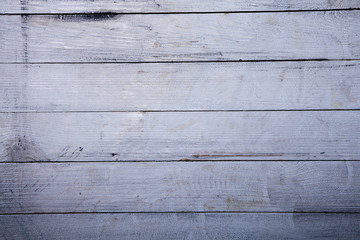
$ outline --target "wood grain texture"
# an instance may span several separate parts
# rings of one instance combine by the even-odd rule
[[[265,212],[269,211],[292,212],[360,212],[360,162],[347,162],[343,161],[329,162],[223,162],[211,163],[207,162],[169,163],[62,163],[2,163],[0,170],[1,175],[0,190],[1,195],[0,208],[0,213],[103,212],[162,212],[195,211],[240,211]]]
[[[322,11],[326,10],[360,8],[359,0],[316,0],[312,1],[256,0],[250,3],[243,0],[206,1],[174,0],[87,1],[83,0],[3,0],[0,7],[0,239],[255,239],[357,239],[360,235],[360,113],[359,109],[360,83],[360,11]],[[350,110],[348,111],[297,111],[295,110],[325,110]],[[248,112],[226,110],[256,110]]]
[[[26,15],[0,16],[0,62],[131,62],[154,61],[205,61],[228,60],[272,60],[295,59],[360,59],[360,11],[330,12],[260,13],[256,14],[252,13],[242,14],[233,13],[227,14],[202,14],[118,15],[114,14],[86,15]]]
[[[360,160],[360,120],[360,111],[311,112],[283,111],[285,112],[155,112],[151,113],[137,112],[59,113],[9,113],[0,115],[0,129],[2,133],[0,137],[0,161],[117,161],[200,160],[351,160]]]
[[[202,1],[180,0],[140,0],[125,1],[103,0],[92,1],[80,0],[58,0],[54,1],[34,0],[28,0],[24,1],[16,0],[2,0],[0,7],[0,13],[81,13],[108,12],[129,13],[138,12],[142,13],[151,12],[209,12],[232,11],[272,11],[295,10],[316,10],[337,9],[360,8],[360,3],[356,0],[297,0],[293,1],[277,0],[258,0],[249,2],[245,0],[224,0],[220,1],[212,0]]]
[[[15,64],[0,64],[0,111],[6,112],[29,111],[105,111],[182,110],[269,110],[304,109],[360,109],[360,61],[341,62],[329,61],[327,62],[258,62],[228,63],[195,63],[119,64],[40,64],[21,65]]]
[[[49,214],[45,215],[18,215],[0,216],[0,223],[2,227],[0,234],[0,239],[13,240],[83,239],[200,239],[301,239],[357,239],[360,234],[360,214],[304,214],[272,213],[268,214],[256,213],[251,214],[247,213],[223,213],[219,214],[209,213],[150,213],[142,214],[86,214],[56,215]]]

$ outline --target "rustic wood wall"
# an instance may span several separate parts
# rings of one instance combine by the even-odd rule
[[[0,239],[316,239],[360,239],[360,2],[356,0],[222,0],[93,0],[1,0],[0,9]]]

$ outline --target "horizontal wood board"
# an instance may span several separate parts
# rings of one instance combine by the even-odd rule
[[[0,190],[2,198],[0,204],[0,213],[101,212],[141,212],[214,211],[289,212],[360,212],[360,162],[348,162],[344,161],[328,162],[223,162],[211,163],[207,162],[171,163],[26,163],[19,164],[2,163],[0,170],[1,175]]]
[[[270,0],[258,0],[254,1],[238,0],[224,0],[220,1],[212,0],[202,1],[180,0],[140,0],[125,1],[103,0],[92,1],[80,0],[58,0],[54,1],[34,0],[3,0],[0,6],[0,13],[4,14],[8,13],[12,14],[29,13],[81,13],[108,12],[131,13],[137,12],[142,13],[151,12],[155,13],[168,12],[211,12],[234,11],[277,11],[300,10],[316,10],[339,9],[360,8],[360,3],[356,0],[296,0],[290,1],[282,0],[278,1]]]
[[[0,216],[0,223],[3,229],[0,233],[0,239],[13,240],[20,240],[77,239],[173,239],[288,239],[356,239],[360,234],[360,214],[321,214],[257,213],[243,213],[239,214],[233,213],[149,213],[143,214],[137,213],[135,214],[74,214],[18,215]]]
[[[0,62],[12,62],[16,63],[31,62],[98,62],[195,61],[280,60],[289,59],[295,60],[304,59],[360,59],[360,11],[331,11],[327,12],[303,12],[206,14],[161,14],[123,15],[119,14],[77,15],[0,15]]]
[[[106,64],[27,64],[23,65],[15,64],[0,64],[0,112],[42,111],[130,111],[215,110],[261,110],[316,109],[360,109],[360,61],[328,61],[312,62],[288,62],[196,63]]]
[[[118,112],[46,113],[6,113],[0,114],[0,131],[4,134],[0,135],[0,161],[125,161],[194,160],[360,160],[360,154],[360,111],[284,111],[280,112],[271,111],[269,112]]]

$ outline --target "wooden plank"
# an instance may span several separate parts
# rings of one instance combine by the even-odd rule
[[[360,59],[360,43],[357,38],[360,33],[360,11],[333,12],[300,12],[229,14],[196,14],[122,15],[110,14],[88,15],[32,15],[28,16],[8,15],[0,15],[0,62],[131,62],[154,61],[200,61],[233,60],[268,60],[299,59]]]
[[[28,240],[69,239],[118,239],[121,235],[121,239],[262,239],[356,239],[360,234],[360,214],[320,214],[256,213],[251,214],[223,213],[219,214],[211,213],[153,213],[141,214],[136,214],[76,214],[54,215],[50,214],[42,215],[16,215],[0,216],[0,223],[2,227],[0,234],[0,239]]]
[[[210,12],[233,11],[269,11],[304,10],[316,10],[339,9],[360,8],[359,2],[355,0],[303,0],[289,1],[259,0],[250,2],[243,0],[224,0],[220,1],[212,0],[202,1],[180,0],[159,0],[123,1],[103,0],[97,1],[75,0],[61,0],[51,1],[35,0],[25,1],[3,0],[0,6],[0,13],[19,13],[83,13],[106,12],[129,13],[140,13],[153,12],[157,13],[166,12]]]
[[[170,160],[318,160],[360,160],[360,120],[360,111],[311,112],[284,111],[282,112],[156,112],[152,113],[138,112],[56,113],[28,113],[0,114],[0,129],[2,133],[0,137],[0,161],[147,161]]]
[[[331,161],[327,162],[288,162],[196,162],[170,163],[166,162],[134,163],[2,163],[0,171],[1,175],[0,190],[1,195],[0,208],[0,213],[48,213],[55,212],[59,213],[78,212],[146,212],[211,211],[292,212],[360,212],[360,162]]]
[[[342,62],[263,62],[223,63],[209,63],[113,64],[40,64],[21,65],[15,64],[0,64],[0,97],[0,111],[6,112],[29,111],[104,111],[183,110],[269,110],[304,109],[360,109],[360,61]]]

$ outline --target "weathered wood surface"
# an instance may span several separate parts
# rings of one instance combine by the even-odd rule
[[[153,112],[147,113],[139,112],[53,113],[4,113],[0,115],[0,129],[2,133],[0,137],[0,161],[123,161],[142,160],[147,161],[170,160],[321,160],[360,160],[360,111],[310,111],[306,112],[288,111],[274,112]]]
[[[134,1],[36,0],[13,1],[3,0],[0,7],[0,157],[0,239],[299,239],[357,239],[360,235],[360,113],[359,108],[360,84],[360,11],[306,11],[360,8],[358,0],[319,0],[291,1],[277,0],[235,1],[145,0]],[[272,110],[268,111],[231,112],[226,110]],[[300,110],[340,110],[348,111],[295,111]],[[356,61],[319,61],[317,60],[351,60]],[[242,60],[255,62],[230,62]],[[274,60],[296,60],[279,62]]]
[[[103,212],[164,212],[187,211],[245,211],[264,212],[268,211],[293,212],[360,212],[360,162],[333,161],[329,162],[308,162],[218,162],[148,163],[17,163],[2,163],[0,170],[1,175],[0,190],[2,198],[0,205],[0,213]]]
[[[360,59],[360,11],[329,12],[299,12],[228,14],[165,14],[153,15],[149,14],[131,15],[102,14],[98,15],[32,15],[28,16],[8,15],[0,15],[0,62],[130,62],[153,61],[196,61],[219,60],[262,60],[303,59]]]
[[[245,0],[224,0],[220,1],[214,0],[201,1],[185,0],[140,0],[125,1],[103,0],[92,1],[82,0],[58,0],[54,1],[34,0],[2,0],[0,7],[0,13],[79,13],[109,12],[128,13],[132,13],[137,12],[141,13],[148,12],[210,12],[233,11],[275,11],[298,10],[316,10],[339,9],[360,8],[360,3],[356,0],[297,0],[289,1],[283,0],[279,1],[269,0],[258,0],[249,2]]]
[[[267,214],[259,213],[222,213],[218,214],[210,213],[150,213],[142,214],[78,214],[64,215],[60,214],[32,215],[16,215],[0,216],[0,223],[2,227],[0,234],[0,239],[13,240],[83,239],[201,239],[328,239],[357,239],[360,235],[360,214],[305,214],[271,213]]]
[[[48,64],[36,65],[0,64],[0,111],[6,112],[27,111],[129,111],[158,110],[162,111],[171,110],[257,110],[302,109],[360,109],[360,61],[329,61],[327,62],[258,62],[228,63],[195,63],[117,64]]]

